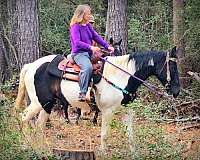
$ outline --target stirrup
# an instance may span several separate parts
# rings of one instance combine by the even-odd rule
[[[78,100],[82,102],[86,101],[86,94],[82,93],[79,93]]]

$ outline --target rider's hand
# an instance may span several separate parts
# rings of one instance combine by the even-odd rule
[[[111,46],[109,46],[108,49],[110,51],[113,53],[114,52],[114,48]]]
[[[90,50],[91,49],[93,52],[97,53],[95,52],[100,52],[101,50],[99,47],[95,46],[91,46]]]

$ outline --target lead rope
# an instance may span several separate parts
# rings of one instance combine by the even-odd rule
[[[112,85],[112,86],[126,94],[129,94],[130,96],[130,92],[126,91],[128,90],[123,89],[120,87],[116,85],[112,82],[109,80],[99,72],[97,73],[108,83]]]

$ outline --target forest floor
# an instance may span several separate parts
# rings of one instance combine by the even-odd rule
[[[50,117],[51,119],[45,132],[45,141],[48,148],[59,150],[74,151],[86,151],[88,152],[93,151],[98,154],[98,149],[100,145],[100,125],[101,121],[100,116],[98,120],[98,126],[93,126],[89,120],[80,120],[78,125],[73,122],[73,121],[69,124],[66,123],[63,118],[60,117],[54,113]],[[200,151],[200,127],[194,127],[186,129],[180,129],[184,126],[176,123],[159,123],[155,126],[164,130],[165,137],[171,140],[172,145],[180,144],[182,147],[180,155],[184,159],[199,159]],[[119,131],[115,130],[111,133],[112,135],[112,143],[116,143],[113,147],[113,149],[110,145],[110,154],[112,154],[115,149],[121,145],[123,137]],[[146,124],[146,122],[140,120],[136,123],[140,125]],[[37,148],[39,146],[37,142]],[[121,117],[117,117],[120,119]],[[40,146],[43,147],[45,146]]]
[[[67,124],[62,116],[59,115],[55,112],[53,112],[50,117],[50,121],[47,126],[44,132],[45,138],[40,141],[37,139],[41,136],[34,135],[26,139],[26,143],[28,142],[32,147],[38,149],[42,149],[47,148],[51,150],[57,149],[55,150],[78,151],[84,151],[88,152],[93,151],[98,155],[98,151],[100,144],[101,134],[100,132],[101,128],[100,123],[101,125],[101,115],[98,119],[98,123],[95,127],[89,120],[80,120],[78,126],[75,122],[73,116],[75,115],[71,115],[71,123]],[[181,145],[180,154],[182,159],[195,159],[200,160],[200,125],[193,127],[184,127],[185,123],[179,123],[175,122],[171,123],[161,122],[163,123],[155,123],[154,127],[162,129],[164,134],[164,137],[167,138],[172,145],[173,146]],[[111,135],[110,137],[112,145],[109,145],[110,157],[118,148],[123,148],[120,143],[124,143],[126,145],[123,140],[124,136],[121,131],[117,130],[119,127],[116,129],[112,129]],[[135,126],[143,126],[150,123],[144,120],[135,120]],[[113,118],[120,120],[124,120],[122,115],[117,115]],[[118,150],[117,153],[122,152]]]

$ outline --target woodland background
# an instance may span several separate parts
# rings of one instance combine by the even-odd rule
[[[12,120],[10,110],[13,106],[13,103],[16,95],[19,71],[24,64],[32,62],[40,57],[51,54],[70,54],[69,35],[69,26],[70,20],[77,5],[86,3],[90,5],[95,18],[95,22],[94,26],[99,33],[108,40],[112,36],[116,42],[122,38],[122,43],[123,53],[126,54],[136,51],[145,50],[167,50],[176,45],[179,50],[179,65],[181,85],[182,89],[181,94],[180,105],[186,102],[190,105],[197,102],[199,107],[200,83],[199,85],[200,61],[200,0],[92,0],[88,1],[82,0],[0,0],[0,91],[1,95],[0,118],[0,133],[1,137],[0,146],[0,158],[5,159],[8,155],[12,155],[11,159],[26,159],[27,153],[20,146],[20,140],[22,136],[18,130],[14,130],[12,125],[16,124]],[[144,107],[143,102],[150,98],[154,100],[153,96],[147,97],[143,95],[150,94],[147,90],[142,89],[141,100],[135,102],[132,106],[140,116],[152,115],[152,110],[143,110],[137,106]],[[154,151],[146,157],[141,153],[145,159],[148,157],[153,158],[158,153],[155,146],[150,146],[149,150]],[[31,151],[31,156],[36,157],[39,156],[33,151]],[[112,125],[118,129],[118,124],[115,120]],[[196,74],[192,76],[187,73],[189,70]],[[198,109],[195,114],[199,116],[200,112]],[[153,130],[155,134],[159,133],[155,130]],[[164,150],[160,150],[164,156]],[[168,103],[162,101],[163,105]],[[151,99],[152,105],[155,106]],[[187,113],[191,111],[184,111]],[[27,155],[30,156],[30,152]]]
[[[78,0],[74,1],[70,0],[1,0],[0,48],[1,53],[0,60],[0,72],[1,76],[0,81],[1,84],[13,76],[15,69],[19,70],[23,64],[31,62],[42,56],[53,53],[70,53],[69,36],[69,23],[75,8],[79,4],[85,3],[90,4],[95,18],[95,27],[98,32],[107,39],[112,36],[116,41],[121,38],[123,39],[122,46],[124,53],[131,52],[133,49],[138,50],[166,50],[172,48],[172,46],[177,45],[180,49],[181,55],[190,65],[186,65],[187,71],[190,70],[198,72],[199,70],[197,63],[199,59],[199,33],[200,35],[199,25],[200,11],[199,13],[200,2],[193,0],[147,0],[149,1],[141,0],[94,0],[90,1]],[[182,65],[186,63],[181,63]]]

